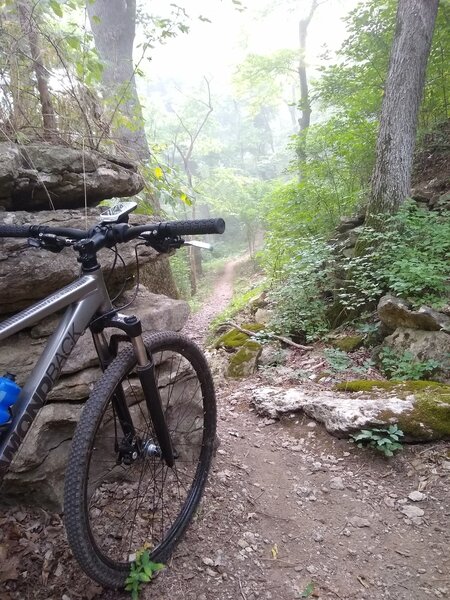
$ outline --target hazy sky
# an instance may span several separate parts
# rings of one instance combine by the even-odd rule
[[[225,83],[236,65],[243,60],[248,53],[268,54],[280,48],[298,48],[298,21],[303,13],[308,11],[311,0],[279,0],[275,2],[260,0],[241,0],[247,9],[240,13],[231,0],[188,0],[182,4],[191,17],[190,32],[186,35],[180,35],[163,46],[154,50],[151,64],[145,69],[155,78],[173,77],[189,82],[197,81],[204,75],[211,77],[219,84]],[[337,49],[345,36],[344,26],[340,19],[357,4],[357,0],[325,0],[318,8],[310,25],[307,43],[307,58],[311,67],[319,63],[319,58],[325,44],[332,50]],[[153,5],[155,12],[160,8],[162,14],[167,2],[158,0]],[[197,19],[200,14],[210,19],[212,23],[204,23]]]

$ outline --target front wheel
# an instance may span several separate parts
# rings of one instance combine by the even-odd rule
[[[116,589],[122,587],[138,550],[149,549],[151,561],[165,561],[186,528],[201,498],[210,466],[215,440],[216,408],[212,378],[204,356],[196,345],[182,335],[166,332],[144,336],[145,346],[155,365],[155,375],[175,455],[175,465],[170,469],[162,458],[136,370],[136,360],[131,346],[124,349],[110,365],[95,386],[85,406],[74,435],[66,473],[64,505],[67,536],[74,555],[87,575],[104,586]],[[125,399],[135,432],[131,447],[118,417],[118,398]]]

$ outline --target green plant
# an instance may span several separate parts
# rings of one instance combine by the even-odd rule
[[[405,434],[399,429],[397,424],[394,425],[390,425],[388,429],[375,428],[369,429],[364,429],[355,434],[349,435],[359,448],[368,447],[372,448],[382,453],[387,457],[393,456],[394,452],[403,448],[400,440]]]
[[[421,361],[416,360],[411,352],[406,351],[402,353],[398,353],[387,346],[380,351],[379,358],[381,367],[386,376],[391,379],[402,380],[421,380],[426,379],[431,376],[434,371],[440,366],[440,362],[432,359]]]
[[[331,370],[335,372],[341,372],[350,369],[352,365],[352,361],[346,352],[342,351],[338,349],[325,349],[324,354]]]
[[[351,310],[360,310],[369,302],[377,301],[380,296],[387,291],[400,295],[414,305],[429,304],[438,307],[445,302],[449,288],[450,268],[448,257],[450,250],[450,219],[448,214],[429,211],[419,208],[416,203],[409,201],[404,203],[398,214],[386,219],[382,232],[366,226],[359,236],[358,241],[365,253],[339,261],[344,274],[344,285],[336,290],[340,304],[345,308]]]
[[[328,272],[326,266],[326,262],[329,257],[330,249],[322,238],[311,238],[301,246],[298,240],[294,241],[289,249],[291,257],[282,270],[280,278],[271,295],[276,310],[274,318],[271,324],[277,333],[304,335],[308,341],[316,339],[330,329],[326,316],[327,301],[321,296],[321,290],[325,289]]]
[[[135,561],[131,564],[130,573],[125,582],[125,590],[131,592],[131,596],[132,600],[138,600],[142,583],[146,583],[150,582],[155,574],[164,568],[163,563],[155,563],[151,561],[148,549],[141,549],[136,554]]]

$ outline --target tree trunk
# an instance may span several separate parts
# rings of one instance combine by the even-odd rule
[[[57,130],[57,125],[55,113],[52,103],[47,81],[48,73],[43,63],[41,46],[34,19],[33,10],[28,0],[17,0],[17,7],[21,29],[24,35],[28,40],[31,56],[36,77],[43,121],[44,138],[50,140],[53,138]]]
[[[399,0],[397,12],[396,30],[391,51],[390,61],[382,106],[377,144],[376,162],[372,177],[371,190],[367,212],[367,223],[375,225],[379,214],[394,214],[410,192],[410,183],[419,109],[423,91],[427,63],[439,0]]]
[[[311,113],[311,106],[310,101],[307,75],[306,70],[306,42],[308,27],[318,5],[318,0],[312,0],[309,15],[304,19],[300,20],[299,25],[299,61],[298,70],[300,90],[300,108],[301,114],[298,120],[300,134],[297,146],[297,153],[300,163],[306,159],[305,141],[306,132],[310,125]]]
[[[146,161],[150,158],[150,152],[145,132],[141,105],[137,94],[133,58],[133,47],[135,35],[136,9],[136,0],[95,0],[94,4],[87,0],[86,5],[95,42],[96,48],[104,65],[104,70],[102,76],[106,98],[113,98],[114,102],[112,119],[117,113],[125,115],[130,122],[130,126],[118,126],[112,132],[126,154],[133,158]]]

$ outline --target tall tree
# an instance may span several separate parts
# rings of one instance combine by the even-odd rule
[[[41,107],[44,137],[47,139],[52,139],[56,132],[57,124],[48,84],[48,72],[44,64],[40,38],[38,33],[34,8],[29,0],[17,0],[16,4],[21,28],[24,35],[28,42],[30,53],[34,68]]]
[[[379,131],[378,135],[376,161],[372,177],[371,190],[367,212],[367,222],[374,224],[378,219],[378,215],[394,213],[409,194],[413,155],[415,144],[419,109],[424,87],[426,67],[430,51],[432,38],[439,0],[399,0],[396,19],[396,29],[392,46],[389,66],[382,105]]]
[[[150,152],[145,133],[141,106],[136,89],[135,70],[133,59],[133,50],[136,26],[136,0],[96,0],[92,2],[87,0],[86,5],[93,34],[96,48],[104,64],[103,77],[102,75],[105,97],[113,100],[112,115],[114,136],[127,155],[144,161],[149,159]],[[122,114],[126,119],[119,119]]]

